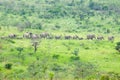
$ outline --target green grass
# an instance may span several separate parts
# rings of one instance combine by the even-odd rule
[[[75,56],[72,54],[77,47],[79,50],[79,56],[81,61],[86,63],[87,62],[91,63],[96,66],[97,71],[100,72],[111,72],[120,73],[120,68],[119,70],[120,65],[119,60],[120,62],[120,56],[116,50],[115,51],[116,42],[119,41],[119,38],[116,38],[114,42],[107,41],[107,39],[103,40],[104,41],[90,40],[54,40],[56,39],[49,40],[44,39],[40,40],[40,41],[37,52],[35,53],[34,54],[34,49],[32,45],[31,40],[27,39],[20,39],[22,40],[16,39],[10,39],[15,43],[11,43],[11,41],[5,40],[1,40],[0,44],[2,47],[0,50],[1,60],[0,64],[1,72],[5,72],[4,75],[10,75],[13,71],[13,75],[16,69],[17,70],[28,71],[26,70],[28,66],[29,65],[36,61],[36,57],[40,58],[41,59],[48,58],[48,64],[53,64],[54,62],[56,63],[60,65],[63,65],[67,67],[68,65],[74,63],[70,61],[71,56]],[[5,32],[4,36],[5,35],[7,35],[10,33],[16,33],[20,35],[21,35],[25,32],[20,33],[16,30],[13,29],[15,28],[11,28],[8,30],[4,30],[1,32],[0,33],[1,34]],[[23,47],[24,49],[22,53],[24,56],[24,61],[23,59],[18,57],[18,52],[16,49],[16,47]],[[4,67],[5,64],[9,62],[13,64],[12,70],[6,70]],[[52,55],[59,55],[58,59],[56,59],[53,61]],[[71,33],[69,34],[73,34],[75,33]],[[57,34],[59,34],[58,31]],[[37,31],[40,32],[42,31]],[[118,36],[117,33],[116,35]],[[3,57],[4,59],[1,58]],[[36,30],[35,32],[37,32]],[[81,34],[83,33],[79,33]],[[86,36],[82,36],[84,37]],[[51,62],[52,60],[53,62]],[[83,34],[84,35],[84,32]]]

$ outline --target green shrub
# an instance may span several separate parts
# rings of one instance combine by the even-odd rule
[[[78,56],[71,56],[70,59],[72,61],[80,60],[80,57]]]
[[[56,24],[55,27],[55,28],[60,29],[62,27]]]
[[[102,75],[100,79],[101,80],[110,80],[109,75],[105,74],[106,75]]]
[[[53,80],[54,74],[55,73],[51,72],[49,74],[50,80]]]
[[[117,42],[117,44],[115,48],[119,53],[120,51],[120,42]]]
[[[78,56],[79,52],[79,48],[75,48],[73,52],[74,55],[77,56]]]
[[[6,70],[7,69],[11,69],[12,67],[12,63],[8,63],[6,64],[5,65]]]
[[[55,54],[51,57],[53,57],[53,59],[58,59],[60,55]]]

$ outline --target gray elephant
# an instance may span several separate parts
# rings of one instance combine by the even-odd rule
[[[114,36],[109,36],[108,39],[110,41],[114,41]]]
[[[43,38],[47,38],[51,35],[49,33],[45,32],[44,32],[40,34],[40,37]]]
[[[13,34],[9,34],[8,37],[11,38],[16,38],[17,35],[12,33]]]
[[[23,37],[26,38],[31,38],[32,37],[32,33],[31,32],[27,32],[23,34]]]
[[[91,40],[96,39],[95,35],[93,34],[88,34],[87,37],[88,41],[90,38]]]
[[[55,39],[61,39],[63,37],[61,35],[57,35],[56,37],[55,35]]]
[[[85,39],[82,37],[77,38],[80,40],[81,40]]]
[[[69,35],[68,35],[63,37],[66,39],[71,39],[73,37]]]
[[[55,37],[52,35],[50,35],[46,38],[49,39],[53,39]]]
[[[39,38],[38,34],[32,34],[31,37],[31,39],[39,39]]]
[[[104,37],[102,36],[97,36],[97,40],[104,40]]]

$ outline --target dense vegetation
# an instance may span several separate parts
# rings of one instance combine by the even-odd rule
[[[104,0],[99,1],[95,0],[54,0],[40,0],[42,1],[36,0],[31,1],[21,0],[22,1],[18,0],[14,1],[15,0],[1,0],[0,3],[0,14],[1,18],[0,23],[1,26],[15,26],[21,28],[21,27],[28,28],[34,28],[42,30],[58,30],[70,32],[81,32],[81,28],[85,32],[87,27],[87,31],[92,32],[92,31],[96,31],[100,33],[102,32],[103,33],[117,31],[119,32],[120,31],[119,26],[120,22],[119,17],[120,10],[119,5],[119,0],[113,0],[115,1],[107,0],[108,1]]]
[[[120,1],[118,0],[110,1],[112,0],[54,0],[0,0],[0,80],[58,80],[88,80],[120,80],[120,68],[119,70],[120,64],[120,35],[119,37],[120,29]],[[32,39],[23,37],[23,34],[27,32],[31,32],[31,33],[40,35],[40,33],[48,32],[51,36],[62,36],[61,40],[53,38],[52,39],[44,38]],[[100,40],[95,39],[91,40],[86,39],[86,34],[95,34],[95,36],[102,36],[105,38]],[[65,35],[69,35],[73,37],[77,35],[81,39],[64,39]],[[108,39],[109,36],[114,36],[113,40]],[[11,34],[15,34],[15,36],[11,38]]]

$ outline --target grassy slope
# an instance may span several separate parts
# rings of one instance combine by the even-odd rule
[[[114,50],[116,42],[116,41],[120,41],[116,38],[115,42],[113,43],[106,40],[102,41],[98,41],[94,40],[95,41],[87,40],[80,41],[78,40],[42,40],[39,46],[38,50],[36,54],[41,55],[43,53],[54,54],[58,54],[64,57],[62,58],[64,59],[60,59],[60,63],[63,63],[67,61],[69,62],[68,58],[72,55],[72,51],[73,52],[75,48],[79,48],[79,53],[80,59],[84,61],[91,62],[96,65],[97,65],[98,69],[98,70],[103,71],[107,71],[107,72],[111,71],[115,72],[120,73],[120,68],[119,70],[120,62],[119,64],[120,57],[117,53],[115,49]],[[19,59],[10,58],[11,55],[13,58],[12,54],[17,56],[17,52],[18,53],[15,48],[18,47],[23,47],[25,48],[23,53],[27,55],[32,52],[33,52],[33,47],[31,45],[31,41],[29,40],[24,39],[22,40],[12,40],[16,42],[14,44],[6,41],[3,41],[3,43],[1,43],[3,47],[1,51],[1,54],[5,56],[6,56],[6,60],[3,64],[8,61],[12,62],[16,62],[17,59],[19,62]],[[25,60],[25,64],[29,64],[29,60],[35,61],[34,55],[33,57],[27,57]],[[11,28],[8,33],[7,29],[6,31],[5,29],[5,34],[11,33],[10,32],[10,30],[13,31]],[[24,65],[18,65],[24,67],[26,66]],[[18,31],[17,33],[19,34]],[[43,55],[42,57],[44,57]],[[8,60],[7,58],[8,56]],[[87,48],[89,49],[86,49]]]

